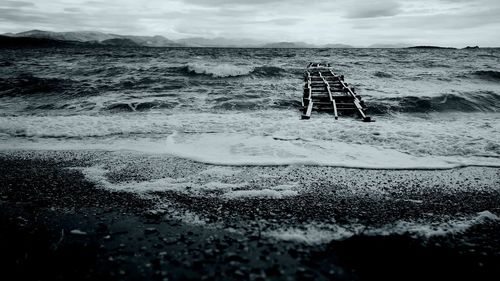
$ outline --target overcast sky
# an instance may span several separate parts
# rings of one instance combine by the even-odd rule
[[[18,1],[0,0],[0,33],[9,32],[18,32],[34,29],[57,31],[95,30],[110,33],[141,35],[162,35],[171,39],[191,37],[207,37],[248,38],[266,41],[301,41],[315,43],[343,43],[360,46],[378,43],[403,43],[419,45],[428,44],[461,47],[467,45],[500,46],[500,0],[249,0],[113,0],[99,1],[71,0],[34,0]]]

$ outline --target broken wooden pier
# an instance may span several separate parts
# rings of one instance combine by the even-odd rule
[[[340,115],[353,115],[357,114],[362,120],[367,122],[372,121],[370,117],[366,116],[364,103],[359,96],[357,96],[353,87],[344,82],[344,76],[335,74],[328,64],[310,63],[307,67],[304,78],[305,83],[302,101],[302,111],[303,109],[302,119],[310,119],[313,110],[318,111],[329,111],[334,114],[335,120]]]

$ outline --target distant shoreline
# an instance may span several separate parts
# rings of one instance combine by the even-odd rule
[[[457,49],[459,48],[449,47],[433,46],[412,46],[410,47],[406,47],[409,49]]]

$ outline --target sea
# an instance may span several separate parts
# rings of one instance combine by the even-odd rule
[[[303,165],[382,169],[445,169],[470,166],[500,167],[500,49],[248,49],[226,48],[79,48],[1,50],[0,55],[0,147],[10,149],[95,149],[165,154],[204,163],[222,165]],[[364,100],[374,122],[365,123],[354,117],[342,117],[335,121],[331,113],[313,113],[311,120],[300,120],[300,111],[304,69],[309,62],[330,63],[334,71],[345,76],[347,81]]]

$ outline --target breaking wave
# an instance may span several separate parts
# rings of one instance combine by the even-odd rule
[[[186,67],[186,71],[191,74],[195,74],[206,75],[219,78],[224,77],[234,77],[247,75],[254,70],[253,68],[248,66],[240,66],[228,64],[218,64],[196,63],[189,63]]]
[[[188,63],[184,69],[188,74],[205,75],[217,78],[235,77],[248,76],[252,75],[261,77],[264,76],[278,76],[286,72],[286,70],[282,68],[274,66],[266,66],[254,67],[246,65],[219,64],[203,63]]]

